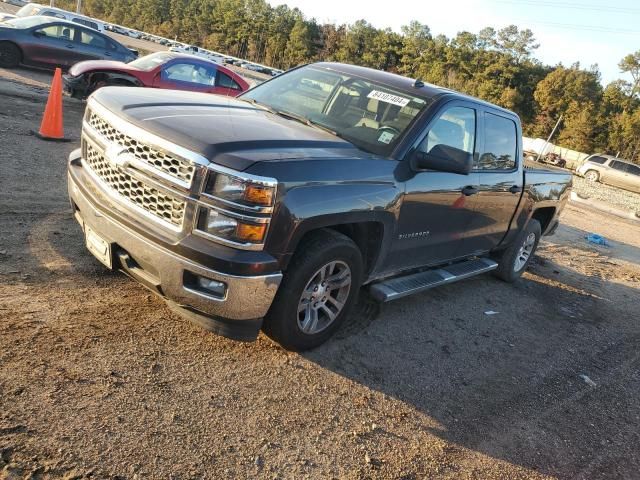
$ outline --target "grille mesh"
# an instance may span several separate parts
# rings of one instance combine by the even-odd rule
[[[190,185],[192,181],[195,171],[195,167],[188,162],[168,155],[132,138],[115,128],[91,110],[88,114],[88,123],[103,137],[107,140],[128,149],[131,154],[135,155],[138,159],[143,161],[163,172]]]
[[[87,142],[83,140],[83,156],[96,175],[100,178],[110,187],[127,199],[157,217],[178,227],[182,226],[185,210],[185,202],[170,195],[164,194],[129,175],[117,166],[112,166],[99,151]]]

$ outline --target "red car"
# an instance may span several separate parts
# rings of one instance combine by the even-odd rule
[[[235,97],[249,88],[249,84],[239,75],[227,68],[203,58],[175,52],[158,52],[137,59],[129,63],[101,60],[79,62],[70,68],[68,75],[64,76],[65,89],[75,98],[84,98],[101,86],[133,86],[193,91],[218,94]]]

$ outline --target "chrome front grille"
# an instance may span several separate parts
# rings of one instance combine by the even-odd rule
[[[174,178],[190,186],[196,171],[196,167],[188,161],[172,156],[135,139],[123,133],[105,120],[92,110],[89,110],[86,115],[87,123],[105,140],[111,143],[125,148],[139,160],[145,162],[150,166],[169,176]]]
[[[160,191],[131,176],[118,166],[111,164],[99,150],[83,138],[82,143],[83,158],[96,175],[109,187],[126,199],[152,215],[171,224],[176,227],[182,227],[185,214],[185,200]]]

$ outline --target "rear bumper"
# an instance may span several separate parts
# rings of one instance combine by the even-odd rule
[[[270,307],[283,276],[280,272],[259,275],[238,275],[212,269],[202,263],[178,254],[132,230],[109,214],[107,199],[100,197],[98,186],[94,185],[81,164],[79,150],[70,154],[68,174],[68,190],[75,217],[84,230],[86,225],[112,246],[112,260],[114,268],[120,270],[167,300],[172,309],[207,329],[222,335],[241,340],[254,340],[262,324],[262,318]],[[218,298],[203,292],[193,281],[194,275],[224,283],[226,287],[225,294]],[[211,253],[200,252],[199,258]]]

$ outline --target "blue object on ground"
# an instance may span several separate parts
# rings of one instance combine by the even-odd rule
[[[598,245],[609,246],[608,240],[600,235],[593,233],[591,233],[585,236],[588,242],[593,243]]]

